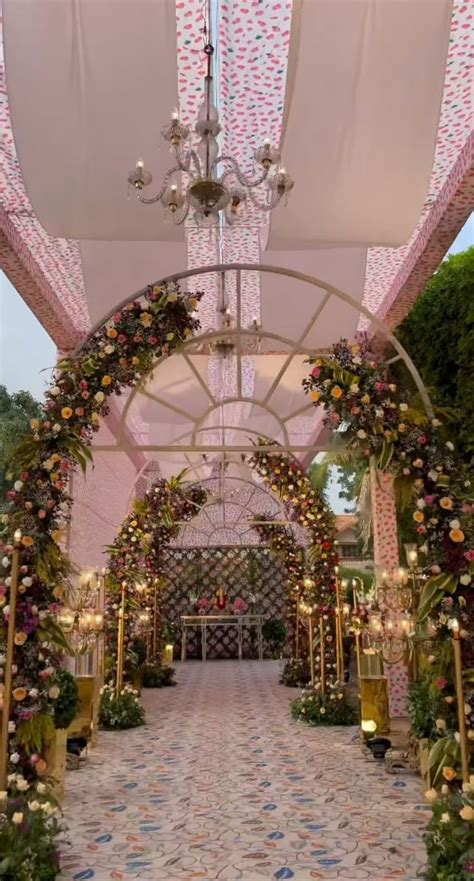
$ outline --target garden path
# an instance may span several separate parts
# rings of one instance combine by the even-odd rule
[[[153,881],[261,881],[265,879],[372,881],[415,881],[423,860],[422,829],[427,815],[418,779],[392,776],[361,755],[354,728],[309,728],[289,718],[288,699],[297,693],[278,685],[278,663],[269,661],[213,661],[178,664],[178,687],[144,692],[148,726],[120,733],[103,733],[87,764],[78,772],[68,772],[65,811],[71,844],[64,848],[62,881],[110,881],[114,879]]]

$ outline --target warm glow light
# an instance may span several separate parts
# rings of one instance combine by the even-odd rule
[[[22,533],[20,529],[16,529],[14,533],[14,541],[15,545],[17,545],[21,543],[22,537]]]
[[[373,720],[361,720],[361,727],[363,732],[366,733],[374,733],[377,729],[377,723]]]

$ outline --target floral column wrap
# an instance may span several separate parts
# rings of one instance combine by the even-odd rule
[[[372,457],[370,465],[374,552],[374,560],[375,572],[378,577],[383,570],[391,571],[399,566],[397,531],[397,520],[393,477],[390,473],[381,471],[376,468],[376,464]],[[407,716],[408,671],[405,662],[401,662],[390,666],[386,665],[385,670],[389,683],[389,705],[391,718]]]

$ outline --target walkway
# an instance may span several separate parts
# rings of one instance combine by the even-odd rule
[[[278,663],[220,661],[180,665],[177,688],[145,692],[148,727],[124,733],[103,733],[88,765],[67,777],[66,819],[70,827],[71,848],[65,850],[61,881],[140,879],[144,881],[218,881],[261,881],[265,879],[344,879],[348,881],[414,881],[424,855],[420,836],[426,815],[418,780],[388,776],[379,766],[362,758],[352,729],[311,729],[290,719],[287,704],[292,692],[278,684]]]

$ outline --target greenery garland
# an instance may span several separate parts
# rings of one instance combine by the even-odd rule
[[[57,620],[65,582],[71,573],[71,564],[61,546],[70,515],[72,501],[67,491],[70,473],[79,465],[84,471],[91,458],[89,447],[102,417],[108,413],[110,397],[136,385],[151,368],[156,359],[171,354],[200,327],[193,313],[202,294],[183,296],[175,282],[149,287],[141,300],[132,302],[116,313],[103,327],[90,337],[79,352],[59,362],[40,417],[31,419],[31,433],[20,441],[13,454],[8,478],[12,482],[7,494],[10,509],[2,515],[0,601],[3,612],[0,621],[0,644],[5,645],[14,533],[18,528],[22,531],[20,580],[16,622],[12,713],[10,720],[10,773],[27,780],[30,792],[47,771],[45,755],[31,752],[21,738],[21,724],[39,715],[54,717],[56,701],[60,694],[60,686],[53,681],[67,643]],[[0,833],[2,854],[9,852],[12,822],[3,821]],[[20,840],[27,829],[18,824],[13,830]],[[0,668],[4,667],[5,655],[0,653]],[[9,787],[11,798],[15,794],[13,781]],[[28,814],[28,824],[35,819]]]

